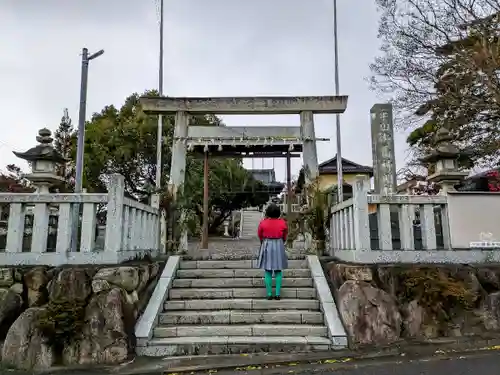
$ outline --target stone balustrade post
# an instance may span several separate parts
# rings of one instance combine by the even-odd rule
[[[123,214],[124,197],[125,189],[125,178],[120,174],[112,174],[110,178],[108,190],[108,197],[106,221],[105,246],[105,251],[117,252],[122,249]],[[133,228],[134,223],[131,224]]]
[[[370,188],[369,180],[363,175],[357,175],[353,189],[353,208],[354,230],[354,241],[356,250],[371,250],[370,240],[370,236],[368,204],[368,192]]]

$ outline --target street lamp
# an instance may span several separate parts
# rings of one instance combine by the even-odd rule
[[[82,193],[83,169],[84,150],[85,128],[86,104],[89,62],[94,59],[100,56],[104,53],[104,50],[100,50],[94,54],[88,55],[88,48],[82,48],[81,88],[80,91],[80,99],[77,140],[76,176],[75,181],[75,193]]]
[[[85,129],[86,107],[87,88],[88,78],[88,67],[90,61],[100,56],[105,52],[101,50],[89,56],[87,48],[82,48],[82,55],[81,82],[80,96],[79,117],[78,122],[77,145],[76,172],[74,193],[82,193],[84,152]],[[74,253],[77,250],[78,236],[79,218],[80,204],[75,204],[73,210],[73,221],[71,249]]]

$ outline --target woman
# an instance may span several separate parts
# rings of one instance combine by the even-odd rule
[[[281,214],[280,207],[272,203],[266,208],[265,217],[260,223],[258,229],[258,234],[261,244],[257,267],[265,270],[265,278],[264,278],[268,300],[273,299],[272,290],[272,285],[273,275],[276,280],[276,289],[274,298],[279,301],[283,275],[283,270],[287,268],[288,264],[287,255],[285,249],[285,244],[288,229],[285,220],[280,218]]]

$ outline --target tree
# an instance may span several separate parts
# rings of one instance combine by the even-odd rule
[[[13,164],[6,165],[7,172],[0,172],[0,192],[13,193],[30,193],[35,190],[29,186],[29,182],[23,178],[21,168]]]
[[[64,109],[63,117],[61,119],[60,124],[54,135],[54,147],[62,156],[68,160],[68,162],[58,166],[57,171],[57,175],[64,178],[65,184],[57,189],[62,192],[74,192],[75,165],[76,145],[76,138],[77,134],[72,125],[72,122],[69,116],[67,109]]]
[[[90,191],[100,192],[106,190],[107,176],[113,173],[121,173],[125,178],[125,188],[128,195],[146,203],[151,193],[155,191],[157,123],[157,117],[142,112],[138,94],[133,94],[126,99],[124,105],[119,109],[113,106],[107,106],[99,113],[95,113],[86,126],[84,186]],[[221,224],[232,211],[262,201],[267,202],[269,195],[254,193],[262,189],[261,184],[253,179],[243,167],[241,159],[210,159],[210,208],[213,218],[211,224],[212,230]],[[186,165],[186,180],[183,187],[186,205],[195,212],[200,221],[203,213],[203,160],[188,153]],[[159,192],[166,196],[171,159],[171,148],[173,137],[174,116],[163,116],[162,186]],[[193,124],[209,126],[224,126],[218,117],[210,115],[194,116]],[[156,91],[148,91],[144,95],[157,95]],[[164,198],[161,203],[166,206]]]
[[[497,73],[499,68],[498,29],[499,0],[376,0],[382,14],[379,26],[379,36],[382,40],[382,56],[378,57],[372,65],[372,87],[379,92],[391,94],[400,118],[402,127],[414,129],[408,138],[408,143],[415,148],[417,158],[433,146],[433,135],[438,128],[446,126],[459,144],[464,147],[474,146],[472,160],[480,164],[499,163],[498,144],[500,137],[496,126],[500,113],[500,94]]]

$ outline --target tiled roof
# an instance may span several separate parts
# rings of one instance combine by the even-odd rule
[[[373,168],[369,166],[364,166],[356,163],[342,157],[342,169],[343,173],[349,174],[356,173],[367,173],[371,176],[373,176]],[[324,162],[319,165],[319,174],[337,174],[337,156]]]

